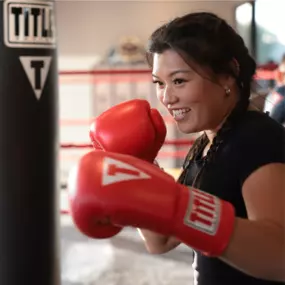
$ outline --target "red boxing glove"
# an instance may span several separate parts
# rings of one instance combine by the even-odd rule
[[[97,117],[91,125],[89,134],[92,142],[95,149],[97,149],[131,155],[148,161],[153,162],[164,142],[166,135],[166,127],[162,117],[156,109],[151,109],[150,104],[145,100],[136,99],[124,102],[112,107]]]
[[[217,256],[223,252],[228,244],[233,231],[235,218],[234,208],[231,204],[205,192],[185,186],[175,182],[174,178],[149,163],[131,156],[101,151],[92,151],[82,157],[77,166],[72,170],[69,181],[71,214],[75,224],[81,232],[92,238],[97,237],[97,223],[109,221],[111,225],[128,226],[143,228],[162,234],[176,237],[186,244],[208,255]]]
[[[90,127],[89,135],[95,149],[108,151],[132,155],[139,158],[144,159],[150,162],[153,162],[164,142],[166,135],[166,126],[159,112],[155,109],[151,109],[150,104],[145,100],[135,99],[121,103],[109,109],[96,118]],[[121,231],[121,228],[109,225],[103,224],[97,225],[97,238],[108,238]],[[95,228],[94,230],[94,237],[95,235]]]

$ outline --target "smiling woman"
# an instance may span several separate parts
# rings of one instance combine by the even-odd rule
[[[233,87],[234,79],[228,75],[224,75],[214,78],[209,70],[203,69],[193,62],[191,62],[192,69],[177,52],[173,50],[167,50],[160,54],[156,53],[153,58],[153,71],[154,83],[157,83],[157,94],[159,99],[166,107],[177,121],[178,127],[182,132],[189,133],[197,132],[201,130],[214,128],[225,118],[236,103],[238,98],[236,91],[234,96],[226,96],[225,88]]]
[[[196,141],[185,159],[184,170],[177,182],[200,189],[231,203],[235,211],[234,230],[227,248],[218,257],[208,257],[206,253],[196,249],[194,266],[197,285],[231,284],[272,285],[285,281],[283,252],[284,236],[284,199],[285,187],[284,182],[285,160],[284,146],[285,138],[284,129],[265,114],[254,110],[250,104],[251,84],[256,67],[256,63],[250,55],[241,37],[222,19],[212,13],[192,13],[176,19],[160,27],[151,35],[148,49],[147,58],[153,72],[153,81],[156,85],[157,97],[174,118],[180,131],[186,134],[197,132],[203,133]],[[144,229],[139,230],[150,253],[164,253],[176,247],[181,241],[178,236],[169,237]],[[204,219],[209,214],[204,207],[203,214]]]

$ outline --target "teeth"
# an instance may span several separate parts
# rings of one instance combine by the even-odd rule
[[[184,109],[173,110],[173,116],[175,117],[181,115],[190,111],[190,109],[188,108]]]

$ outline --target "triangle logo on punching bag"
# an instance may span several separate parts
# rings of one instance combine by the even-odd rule
[[[20,60],[27,76],[32,87],[35,95],[36,99],[40,100],[42,93],[43,89],[44,91],[45,84],[50,67],[51,59],[53,58],[50,56],[20,56]]]
[[[103,162],[102,183],[103,186],[107,185],[124,181],[134,180],[149,179],[152,177],[139,169],[133,166],[126,163],[109,157],[105,157]]]

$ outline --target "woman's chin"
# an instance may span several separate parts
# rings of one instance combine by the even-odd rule
[[[186,122],[184,123],[176,122],[177,124],[177,128],[178,126],[179,131],[185,134],[188,134],[197,133],[201,131],[202,131],[198,126],[191,124],[190,124]]]

